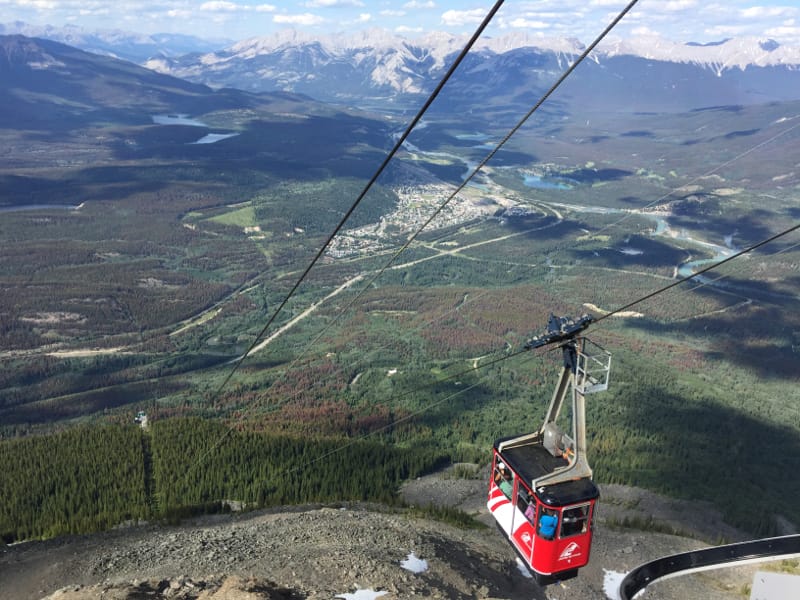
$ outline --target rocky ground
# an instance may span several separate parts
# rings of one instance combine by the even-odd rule
[[[338,597],[354,600],[415,598],[552,600],[608,598],[610,582],[638,564],[657,557],[701,547],[724,536],[734,541],[745,536],[723,525],[712,509],[686,511],[682,503],[623,486],[607,486],[603,488],[590,565],[582,570],[578,578],[541,589],[518,568],[515,555],[492,524],[485,506],[485,481],[479,479],[454,479],[445,472],[410,482],[402,492],[410,504],[440,503],[459,507],[474,514],[488,526],[481,529],[462,529],[375,505],[307,506],[201,518],[178,526],[143,525],[91,535],[19,544],[0,550],[0,599],[54,598],[62,600],[171,598],[219,600],[270,599],[326,600]],[[712,600],[750,597],[747,590],[757,567],[749,566],[677,578],[652,586],[643,597],[655,599],[702,598]],[[661,527],[673,527],[685,533],[682,537],[615,526],[626,517],[645,518],[656,515]],[[426,568],[410,569],[403,565],[410,557]]]

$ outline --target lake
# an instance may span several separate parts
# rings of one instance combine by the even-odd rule
[[[573,186],[562,179],[548,178],[542,178],[542,176],[526,174],[523,177],[524,184],[529,187],[540,189],[562,189],[560,190],[572,189]]]

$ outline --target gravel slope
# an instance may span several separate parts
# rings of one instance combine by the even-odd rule
[[[606,598],[604,587],[610,572],[623,573],[646,560],[707,545],[698,539],[610,527],[609,516],[651,511],[681,517],[680,503],[620,485],[603,490],[591,562],[576,579],[542,589],[520,572],[513,552],[492,525],[480,530],[466,530],[373,505],[358,504],[341,507],[300,507],[203,518],[174,527],[146,525],[96,534],[20,544],[0,550],[0,599],[54,598],[77,600],[92,598],[191,598],[221,600],[260,598],[328,599],[366,589],[385,592],[381,599],[411,598],[556,600]],[[749,597],[742,591],[752,580],[755,566],[673,579],[653,586],[643,597],[665,599],[705,598],[711,600]],[[409,483],[403,490],[408,502],[418,505],[432,501],[460,506],[488,523],[492,520],[485,508],[485,483],[481,480],[448,479],[442,475],[434,475]],[[400,565],[411,554],[427,562],[427,570],[416,574]],[[706,530],[713,530],[716,516],[711,511],[698,520]],[[692,525],[681,521],[685,531]],[[706,532],[688,531],[698,536]]]

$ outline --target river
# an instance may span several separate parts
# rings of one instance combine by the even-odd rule
[[[719,261],[733,254],[737,250],[733,247],[732,240],[735,233],[725,236],[723,245],[692,238],[683,231],[674,231],[663,216],[646,212],[594,206],[585,206],[562,203],[539,201],[550,207],[559,207],[581,213],[635,215],[654,221],[655,229],[650,235],[667,237],[674,240],[681,240],[693,245],[701,247],[713,253],[713,258],[693,260],[676,265],[676,275],[682,278],[691,276],[702,267]],[[551,178],[528,174],[523,174],[524,184],[529,187],[552,190],[572,189],[572,181],[567,178]],[[463,177],[468,177],[478,163],[447,152],[434,152],[424,151],[406,140],[402,145],[407,151],[436,159],[454,160],[464,163],[467,169]],[[727,286],[723,283],[700,276],[695,279],[702,283],[722,288]],[[482,134],[460,134],[457,138],[479,141],[484,141]],[[622,248],[621,252],[631,255],[641,253],[634,248]],[[471,186],[482,188],[486,186],[471,182]],[[399,138],[400,133],[396,133],[395,139]]]
[[[712,258],[694,260],[678,264],[676,268],[676,274],[682,278],[690,277],[698,270],[706,266],[720,261],[730,256],[738,250],[732,244],[733,234],[724,237],[725,246],[694,238],[681,231],[673,230],[669,225],[665,217],[651,213],[612,208],[592,206],[585,206],[562,203],[543,203],[581,213],[635,215],[648,219],[655,223],[655,229],[650,235],[654,237],[659,236],[675,240],[681,240],[714,253]],[[727,286],[723,283],[701,276],[695,278],[698,282],[723,288]],[[631,255],[640,253],[634,249],[627,248],[619,251]]]

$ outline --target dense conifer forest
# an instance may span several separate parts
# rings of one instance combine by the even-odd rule
[[[429,470],[444,460],[444,456],[426,448],[400,449],[376,442],[305,438],[233,430],[221,423],[192,418],[163,420],[144,430],[132,424],[73,428],[57,434],[0,442],[0,537],[6,542],[106,529],[126,521],[176,519],[194,514],[224,510],[235,502],[251,508],[295,503],[359,500],[394,504],[400,482]]]

